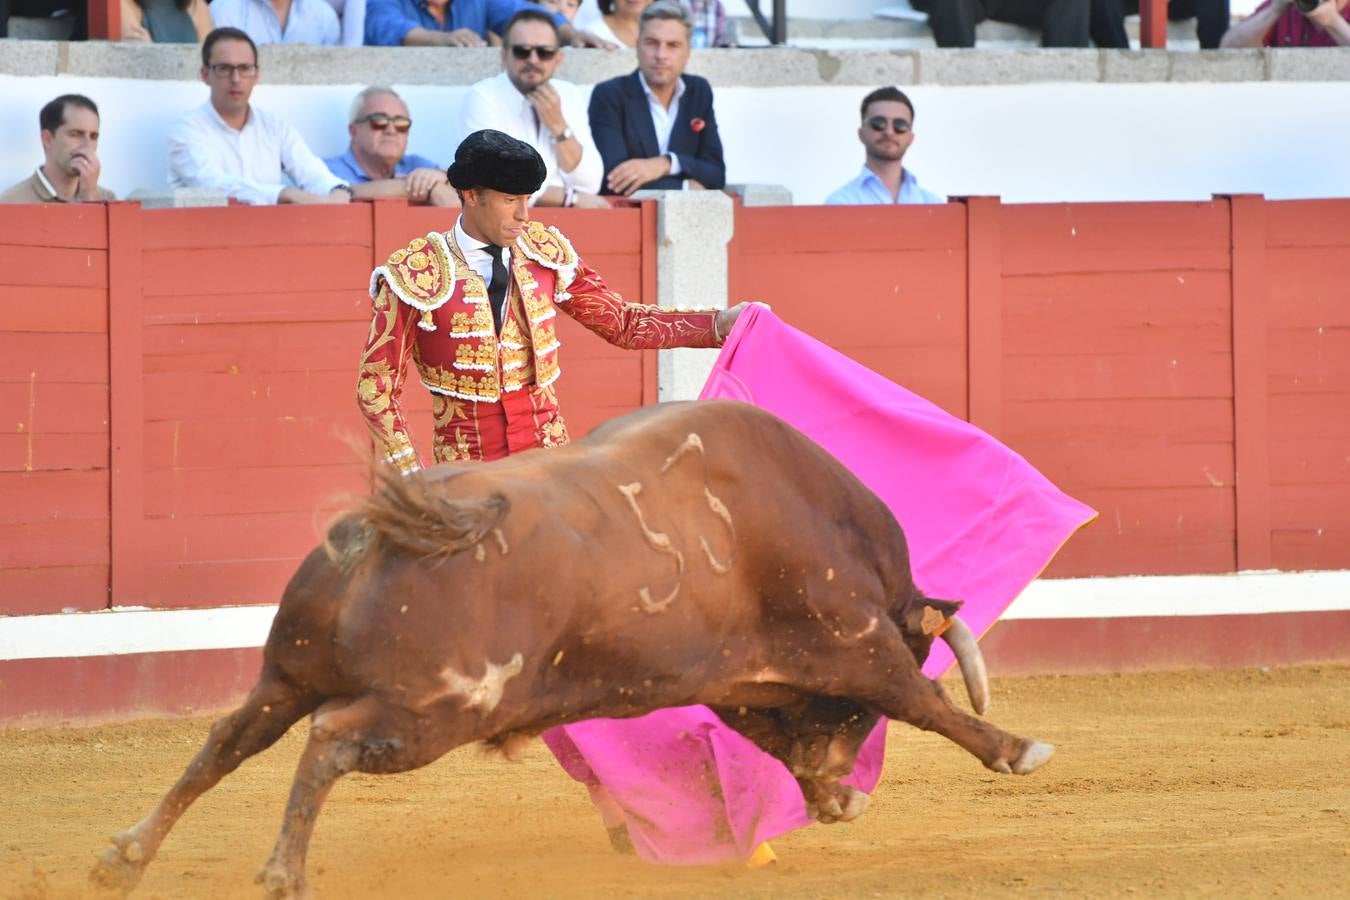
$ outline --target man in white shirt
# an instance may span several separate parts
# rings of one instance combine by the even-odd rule
[[[178,123],[170,133],[169,181],[172,186],[214,189],[246,204],[267,205],[278,203],[348,203],[351,198],[351,188],[331,172],[308,147],[301,136],[281,116],[250,106],[249,99],[258,77],[256,46],[246,33],[234,28],[217,28],[203,41],[201,78],[210,87],[210,100]]]
[[[535,8],[518,11],[505,26],[502,53],[503,73],[472,85],[461,113],[468,133],[491,128],[531,144],[544,160],[547,172],[543,187],[531,198],[534,206],[556,206],[606,207],[609,203],[599,196],[604,163],[592,140],[586,109],[586,101],[577,85],[552,77],[564,60],[557,26],[548,14]]]
[[[209,8],[212,20],[217,27],[234,27],[246,32],[256,44],[286,43],[290,44],[337,45],[342,41],[342,30],[337,13],[325,0],[213,0]]]

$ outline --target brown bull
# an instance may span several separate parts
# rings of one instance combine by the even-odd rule
[[[246,758],[268,747],[305,714],[314,714],[275,850],[259,876],[272,897],[305,892],[305,854],[318,811],[335,780],[352,771],[383,773],[419,768],[468,741],[508,745],[554,726],[596,717],[630,717],[667,707],[704,703],[792,770],[814,815],[826,822],[860,814],[866,796],[839,784],[879,715],[945,735],[995,771],[1025,774],[1050,758],[1051,746],[1012,736],[960,710],[919,670],[936,632],[946,629],[981,712],[988,694],[978,651],[950,602],[926,599],[912,582],[906,538],[887,507],[829,454],[779,419],[745,404],[717,401],[652,407],[615,421],[568,448],[522,454],[497,463],[442,466],[407,479],[384,473],[381,489],[341,519],[290,580],[267,641],[261,679],[241,708],[219,721],[183,776],[147,818],[119,836],[93,872],[97,881],[129,889],[187,806]]]

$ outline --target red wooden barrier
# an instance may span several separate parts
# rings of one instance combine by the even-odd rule
[[[10,207],[0,228],[0,397],[0,421],[10,423],[0,452],[0,614],[102,608],[112,604],[175,607],[274,602],[299,559],[316,543],[316,508],[328,497],[365,489],[364,475],[348,439],[367,440],[355,403],[356,367],[369,324],[368,279],[372,267],[409,239],[453,223],[445,212],[384,203],[340,208],[248,208],[142,211],[138,206]],[[655,354],[618,351],[567,319],[561,323],[564,410],[574,435],[655,399]],[[560,225],[612,285],[634,299],[654,296],[655,211],[637,207],[605,213],[566,211],[545,218]],[[405,392],[410,424],[424,454],[430,451],[430,398],[415,382]]]
[[[765,298],[786,319],[1006,441],[1069,492],[1100,509],[1101,519],[1068,544],[1047,573],[1053,576],[1204,573],[1268,567],[1342,569],[1350,567],[1350,299],[1331,260],[1350,256],[1350,203],[1344,201],[1266,202],[1251,197],[1201,203],[1004,206],[984,198],[944,207],[747,209],[738,217],[732,251],[732,296]]]
[[[1350,297],[1333,262],[1350,256],[1350,201],[1273,202],[1241,197],[1204,203],[1003,206],[991,198],[934,207],[740,209],[730,253],[731,296],[765,298],[785,318],[872,368],[990,430],[1103,515],[1056,560],[1049,575],[1199,573],[1258,567],[1350,569]],[[131,605],[172,606],[273,602],[300,555],[316,542],[315,506],[337,491],[365,486],[344,434],[365,438],[353,396],[356,360],[368,325],[365,287],[371,267],[408,238],[450,224],[442,212],[384,203],[351,207],[143,211],[133,205],[10,208],[0,222],[0,615]],[[564,404],[574,433],[655,399],[655,355],[619,352],[564,319]],[[551,215],[617,288],[635,298],[655,296],[655,211],[642,208]],[[415,438],[428,447],[428,399],[413,385],[408,396]]]
[[[1140,14],[1140,47],[1165,49],[1167,45],[1167,35],[1168,19],[1167,0],[1140,0],[1139,8]]]

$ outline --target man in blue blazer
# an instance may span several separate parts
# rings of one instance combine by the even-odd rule
[[[690,55],[691,20],[678,0],[656,0],[641,13],[637,46],[639,71],[600,83],[593,90],[588,113],[593,137],[604,163],[605,175],[601,193],[629,196],[638,189],[724,188],[726,179],[722,148],[714,114],[712,88],[704,78],[683,74]]]

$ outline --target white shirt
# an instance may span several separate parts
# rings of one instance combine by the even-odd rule
[[[195,187],[218,191],[245,203],[256,205],[275,204],[280,193],[289,183],[311,193],[326,195],[342,183],[307,146],[299,133],[277,114],[251,106],[244,127],[238,131],[227,124],[209,102],[189,113],[172,128],[169,137],[169,180],[172,187]]]
[[[658,143],[660,155],[668,155],[671,161],[671,175],[677,175],[681,173],[678,157],[674,154],[669,153],[669,143],[681,101],[686,89],[683,77],[679,78],[669,109],[654,94],[639,69],[639,80],[647,99]]]
[[[465,261],[483,280],[485,287],[490,286],[492,277],[492,258],[487,244],[470,236],[462,227],[462,216],[457,220],[453,230],[455,242],[463,254]],[[502,261],[508,273],[510,272],[510,247],[502,247]]]
[[[286,43],[291,44],[338,45],[341,39],[341,28],[336,10],[323,0],[292,0],[284,30],[275,10],[267,0],[214,0],[210,4],[210,14],[215,27],[229,26],[238,28],[248,34],[256,44]]]
[[[542,124],[528,101],[503,72],[471,86],[461,111],[467,134],[490,127],[533,145],[546,163],[546,176],[541,189],[554,186],[592,194],[599,194],[605,166],[590,131],[587,99],[576,85],[556,78],[549,81],[559,95],[565,120],[582,148],[581,160],[571,172],[560,171],[556,147],[551,134]]]

